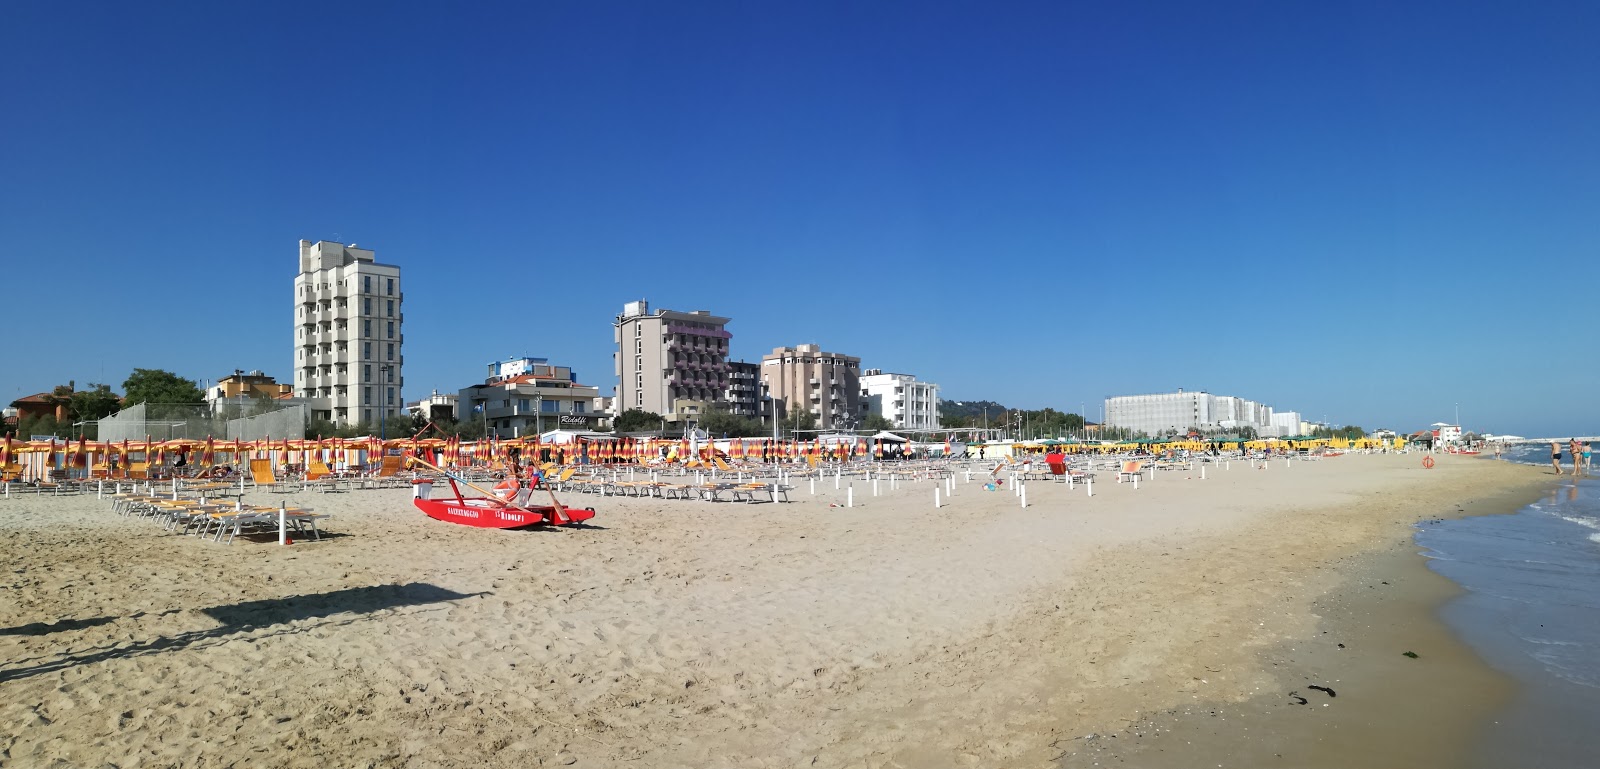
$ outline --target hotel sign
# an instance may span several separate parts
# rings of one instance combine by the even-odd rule
[[[587,416],[577,415],[561,415],[558,422],[563,425],[578,424],[586,424]]]

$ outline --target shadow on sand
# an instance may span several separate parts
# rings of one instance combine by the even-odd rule
[[[386,611],[453,601],[485,595],[485,592],[464,594],[426,583],[407,583],[343,589],[306,595],[243,602],[204,609],[200,611],[220,623],[218,627],[137,641],[128,641],[64,653],[52,659],[0,669],[0,682],[22,679],[67,668],[121,658],[177,651],[196,646],[227,642],[226,636],[260,630],[268,631],[250,636],[256,640],[278,635],[303,632],[320,627],[343,625]],[[0,635],[40,636],[55,632],[91,627],[115,621],[111,616],[84,620],[63,620],[52,624],[36,623],[0,630]]]

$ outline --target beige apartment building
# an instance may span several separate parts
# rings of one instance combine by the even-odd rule
[[[613,360],[618,382],[614,408],[616,415],[633,408],[655,413],[672,422],[694,419],[710,405],[722,401],[728,388],[730,367],[728,357],[731,334],[725,329],[731,318],[714,316],[705,310],[686,312],[659,310],[652,314],[646,301],[629,302],[614,323],[614,339],[618,346]]]
[[[863,406],[860,399],[860,358],[822,351],[816,344],[802,344],[797,346],[776,348],[762,358],[761,379],[783,417],[795,409],[808,409],[816,416],[818,430],[851,429],[859,426],[864,417]]]

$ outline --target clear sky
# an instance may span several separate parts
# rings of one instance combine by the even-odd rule
[[[120,383],[133,366],[167,368],[198,380],[256,367],[289,381],[298,239],[353,241],[404,268],[407,398],[481,381],[487,361],[522,354],[548,357],[611,392],[611,320],[628,300],[732,316],[733,356],[754,360],[774,346],[807,342],[942,384],[944,397],[1098,413],[1105,395],[1190,389],[1242,396],[1338,422],[1412,430],[1460,414],[1468,429],[1534,434],[1600,433],[1600,349],[1594,321],[1600,278],[1600,7],[1595,2],[1119,3],[394,3],[94,3],[8,2],[0,58],[0,260],[10,301],[0,389],[7,401],[69,380]]]

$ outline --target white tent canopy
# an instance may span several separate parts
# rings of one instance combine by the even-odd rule
[[[909,442],[909,439],[894,434],[886,431],[882,431],[871,436],[872,440],[899,442]]]

